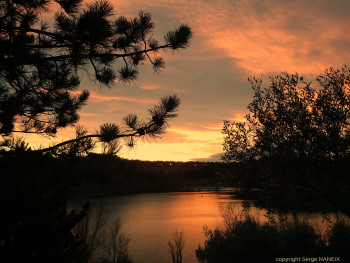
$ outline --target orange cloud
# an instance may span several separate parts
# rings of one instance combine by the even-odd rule
[[[184,22],[192,26],[195,36],[191,46],[192,52],[177,58],[186,60],[209,58],[221,58],[228,57],[232,59],[235,65],[244,70],[249,74],[261,74],[285,71],[293,72],[297,71],[304,74],[320,73],[329,66],[339,66],[350,61],[350,53],[345,51],[350,43],[350,36],[349,31],[350,17],[346,14],[350,7],[348,1],[316,1],[307,1],[297,0],[292,2],[275,0],[264,0],[260,1],[240,0],[235,1],[221,0],[208,1],[202,0],[187,1],[183,0],[159,0],[147,1],[135,0],[132,4],[128,1],[114,1],[116,7],[120,6],[123,11],[130,14],[130,10],[136,6],[142,9],[150,9],[155,19],[157,18],[157,11],[162,10],[162,15],[168,17],[168,21],[163,21],[166,25],[169,21]]]
[[[144,84],[140,86],[140,89],[143,90],[154,90],[161,89],[158,85],[152,84]]]
[[[152,98],[138,98],[134,97],[116,96],[106,96],[100,95],[94,92],[91,92],[90,95],[90,99],[100,101],[118,101],[135,102],[145,104],[154,104],[158,102],[156,99]]]
[[[167,90],[172,92],[176,92],[177,94],[181,93],[182,94],[187,93],[187,91],[182,89],[170,87],[166,87],[168,86],[165,84],[156,84],[142,83],[139,88],[142,90],[148,91],[163,90]],[[173,71],[172,74],[174,73]]]
[[[349,30],[350,18],[347,14],[350,7],[349,1],[332,1],[318,0],[316,5],[314,1],[295,0],[297,1],[263,0],[259,1],[241,0],[234,1],[224,0],[207,1],[203,0],[154,0],[150,1],[136,0],[131,2],[126,0],[110,0],[114,7],[116,16],[132,17],[137,15],[138,10],[150,11],[156,24],[155,37],[160,39],[164,33],[182,23],[188,23],[193,29],[195,35],[188,53],[185,49],[186,56],[167,53],[163,54],[167,61],[176,60],[191,60],[195,59],[199,61],[218,58],[231,58],[235,65],[244,70],[249,74],[261,74],[285,71],[293,72],[297,71],[304,74],[320,73],[329,66],[339,66],[350,61],[350,52],[344,52],[350,44],[350,37]],[[145,89],[153,89],[156,87],[145,87]],[[90,0],[83,3],[93,2]]]
[[[329,16],[317,16],[318,10],[306,3],[299,1],[291,8],[290,4],[280,1],[262,1],[260,10],[256,1],[217,1],[213,2],[201,2],[201,7],[191,12],[191,22],[197,26],[197,32],[209,47],[221,49],[226,55],[235,60],[236,64],[250,73],[257,74],[280,71],[299,71],[305,73],[319,72],[331,65],[344,63],[350,60],[350,53],[339,52],[337,47],[331,44],[335,41],[350,41],[350,35],[343,32],[348,31],[347,26],[350,22],[349,18],[346,18],[347,22],[341,19],[336,19],[337,15]],[[323,7],[327,9],[327,4],[323,3]],[[332,3],[328,2],[330,8]]]
[[[213,126],[209,126],[197,127],[197,129],[181,128],[169,128],[168,131],[167,138],[165,138],[166,142],[172,142],[195,143],[201,143],[206,144],[221,143],[222,141],[222,137],[221,133],[222,125],[215,125],[214,129]]]
[[[80,116],[85,117],[95,117],[98,115],[94,113],[90,113],[82,112],[81,111]]]
[[[230,113],[232,117],[230,119],[231,121],[240,122],[245,122],[247,121],[245,117],[248,112],[249,111],[241,111],[237,110],[234,110],[230,111]]]

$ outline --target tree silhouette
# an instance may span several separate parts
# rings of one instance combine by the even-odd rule
[[[305,81],[297,74],[283,73],[271,78],[269,87],[262,87],[262,79],[249,78],[254,94],[253,100],[248,106],[250,113],[246,115],[246,122],[236,122],[224,121],[223,133],[224,137],[224,151],[223,160],[239,169],[235,173],[236,178],[243,188],[248,190],[255,187],[260,190],[257,195],[258,203],[264,206],[286,210],[295,209],[313,209],[317,207],[326,210],[335,208],[350,217],[349,196],[348,191],[350,184],[348,173],[350,142],[350,69],[345,66],[340,69],[330,68],[316,78],[317,85]]]
[[[148,60],[156,72],[164,67],[164,60],[158,55],[158,51],[167,49],[174,50],[186,48],[189,44],[192,34],[191,30],[187,25],[182,25],[176,29],[165,34],[164,44],[160,44],[153,36],[154,24],[149,13],[140,11],[138,17],[128,19],[122,16],[113,21],[113,6],[106,0],[98,0],[82,9],[80,0],[25,0],[21,1],[8,0],[0,2],[0,135],[5,136],[16,133],[33,133],[54,136],[59,129],[76,123],[79,119],[78,110],[87,102],[89,95],[87,89],[77,93],[80,82],[79,72],[86,72],[90,79],[101,86],[112,87],[115,82],[131,82],[137,79],[139,72],[139,66]],[[130,138],[147,135],[156,136],[163,132],[169,118],[175,117],[174,112],[179,104],[179,99],[175,96],[169,96],[162,99],[160,104],[149,111],[150,122],[139,121],[136,116],[129,115],[123,119],[129,130],[123,131],[115,124],[103,124],[96,134],[88,135],[80,128],[75,139],[59,146],[63,146],[80,142],[86,149],[94,145],[90,138],[98,138],[105,143],[116,144],[114,140],[121,137],[129,137],[130,146],[134,141]],[[53,24],[39,19],[45,14],[50,12],[50,6],[55,1],[59,7],[55,14]],[[11,148],[10,140],[4,140],[3,145]],[[47,151],[55,150],[58,146],[48,148]]]
[[[246,123],[224,121],[223,133],[225,137],[224,147],[225,151],[223,159],[230,162],[238,162],[265,157],[280,156],[295,158],[310,158],[314,159],[325,158],[336,159],[349,154],[350,141],[350,69],[345,66],[340,69],[328,69],[316,79],[319,86],[313,89],[311,82],[307,83],[297,74],[283,73],[270,79],[269,87],[262,88],[262,79],[248,78],[254,92],[254,99],[248,106],[250,113],[246,115]]]

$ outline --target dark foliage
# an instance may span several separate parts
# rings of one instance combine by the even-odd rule
[[[256,204],[265,207],[279,209],[283,211],[294,210],[339,210],[350,217],[349,196],[350,181],[349,176],[350,124],[350,69],[345,66],[340,69],[328,69],[316,79],[318,86],[312,88],[312,83],[307,83],[297,74],[290,75],[286,73],[270,78],[270,85],[262,88],[262,79],[249,78],[254,94],[253,101],[247,106],[250,112],[246,117],[247,122],[243,123],[225,121],[223,131],[225,138],[223,159],[233,167],[232,172],[240,187],[250,191],[254,189]]]
[[[318,262],[319,257],[339,257],[342,262],[348,262],[350,255],[348,248],[350,237],[350,229],[348,223],[339,220],[329,226],[329,231],[323,234],[317,231],[310,223],[296,219],[289,221],[282,220],[278,221],[271,219],[265,223],[261,224],[249,215],[246,214],[242,216],[235,216],[225,228],[212,230],[205,229],[206,240],[204,246],[200,246],[196,251],[196,255],[200,262],[215,263],[232,263],[236,262],[242,263],[259,262],[264,263],[275,262],[277,258],[291,258],[297,261],[306,261],[302,258],[313,258],[314,262]]]
[[[312,87],[311,82],[307,83],[297,74],[290,75],[286,73],[270,78],[270,86],[262,88],[262,79],[249,78],[254,94],[253,100],[248,107],[250,114],[246,115],[247,123],[242,123],[225,121],[223,131],[225,138],[224,148],[225,152],[223,159],[229,162],[240,162],[249,159],[257,159],[267,156],[278,156],[288,158],[305,158],[316,159],[325,158],[334,159],[342,157],[348,154],[350,145],[350,69],[345,66],[338,70],[331,68],[327,70],[316,79],[321,88]]]
[[[7,262],[84,262],[88,252],[82,242],[73,235],[71,231],[75,226],[86,214],[88,207],[85,207],[79,214],[74,211],[68,213],[65,206],[65,194],[64,183],[60,177],[53,175],[48,177],[46,173],[39,169],[34,159],[28,159],[16,160],[12,158],[1,162],[0,207],[2,214],[0,221],[0,262]],[[40,161],[46,161],[42,157]]]

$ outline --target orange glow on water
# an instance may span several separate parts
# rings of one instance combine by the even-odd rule
[[[140,194],[120,196],[114,196],[90,198],[92,207],[98,207],[101,203],[105,205],[107,220],[107,228],[116,218],[120,218],[122,225],[122,232],[128,236],[131,240],[129,247],[130,254],[135,258],[136,262],[152,263],[155,262],[171,262],[168,243],[175,231],[183,232],[185,244],[183,252],[183,263],[189,263],[196,262],[195,249],[205,241],[204,229],[213,230],[216,228],[225,229],[225,222],[235,222],[244,220],[244,216],[242,216],[242,200],[236,199],[232,194],[233,189],[223,189],[216,191],[203,191],[183,192]],[[261,225],[268,221],[266,217],[266,210],[261,210],[255,207],[251,207],[248,213],[253,218]],[[310,215],[310,223],[319,227],[322,231],[326,231],[327,227],[327,223],[322,223],[322,218],[320,214]],[[78,207],[87,200],[76,199],[69,202],[71,208]],[[303,214],[299,214],[299,219],[303,220]],[[289,217],[292,223],[292,216]]]

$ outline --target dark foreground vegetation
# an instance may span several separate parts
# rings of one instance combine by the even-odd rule
[[[224,215],[226,225],[224,229],[205,229],[206,240],[203,246],[199,246],[195,253],[200,262],[217,263],[228,263],[233,262],[248,263],[252,262],[267,263],[290,259],[289,262],[301,262],[305,261],[320,262],[326,261],[349,262],[350,258],[349,248],[350,246],[350,224],[349,219],[339,218],[333,222],[329,222],[327,230],[322,232],[309,222],[307,218],[300,218],[296,216],[288,219],[286,216],[279,217],[271,214],[266,218],[266,222],[261,222],[249,214],[249,209],[245,210],[242,214],[238,214],[229,209]]]

